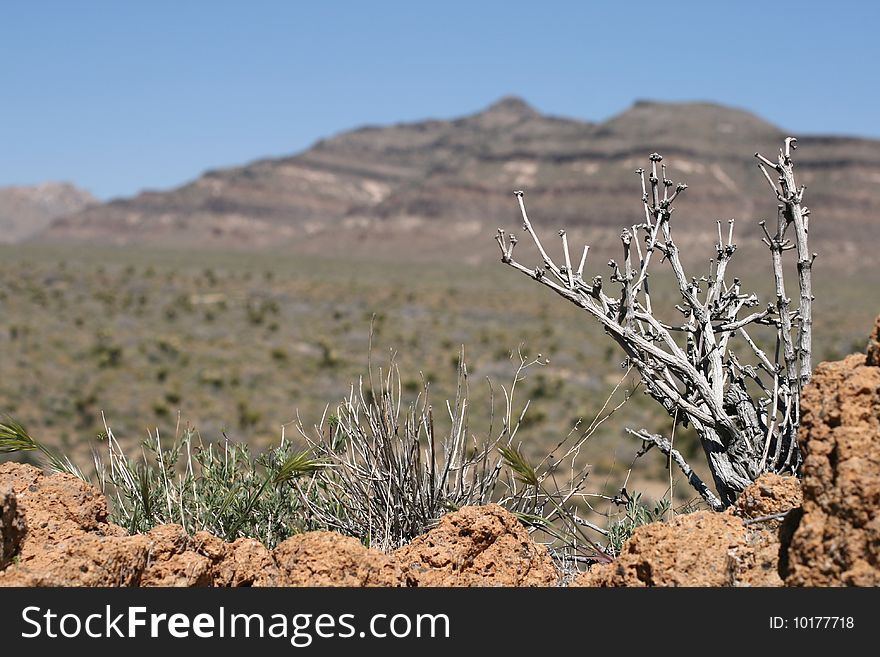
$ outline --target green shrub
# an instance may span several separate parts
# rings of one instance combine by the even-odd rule
[[[111,520],[132,532],[146,532],[158,524],[177,523],[191,533],[204,530],[229,540],[241,537],[257,538],[271,548],[295,533],[314,528],[310,523],[300,490],[290,484],[298,478],[311,478],[323,467],[322,463],[285,441],[261,454],[253,455],[247,445],[226,440],[216,443],[203,444],[195,431],[188,426],[178,438],[164,445],[157,430],[142,446],[141,457],[136,460],[128,459],[109,427],[103,437],[107,461],[97,457],[96,464],[100,485],[112,502]]]
[[[622,500],[624,507],[624,517],[613,522],[608,529],[608,539],[610,551],[615,555],[619,554],[623,545],[633,534],[636,528],[645,525],[662,520],[670,508],[669,498],[663,498],[652,507],[648,506],[641,502],[641,493],[629,495],[624,488],[622,492]]]

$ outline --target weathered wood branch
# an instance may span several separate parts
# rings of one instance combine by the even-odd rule
[[[737,248],[734,238],[735,220],[729,220],[726,236],[717,221],[716,259],[711,260],[708,275],[689,277],[672,234],[672,204],[688,186],[669,181],[663,159],[657,152],[650,155],[650,172],[638,168],[645,221],[622,231],[623,261],[609,261],[611,284],[620,286],[617,299],[605,292],[601,275],[584,281],[589,245],[584,246],[577,269],[573,271],[567,233],[561,230],[564,265],[557,265],[547,253],[527,214],[522,191],[516,192],[525,231],[530,235],[543,263],[537,268],[526,267],[512,258],[516,239],[500,230],[496,238],[502,253],[501,260],[592,315],[641,373],[647,391],[678,422],[692,423],[700,436],[718,494],[715,499],[720,507],[732,503],[741,490],[763,472],[798,473],[801,459],[796,440],[799,423],[799,395],[811,372],[811,268],[815,255],[808,252],[809,211],[802,203],[805,188],[796,186],[791,155],[797,141],[788,138],[775,162],[756,153],[759,167],[779,203],[776,234],[771,236],[762,221],[763,240],[770,250],[777,301],[763,310],[740,314],[760,304],[757,295],[742,292],[739,278],[727,283],[727,270]],[[675,306],[686,318],[681,326],[659,320],[652,306],[648,280],[655,250],[660,252],[675,281],[681,301]],[[791,249],[797,252],[799,306],[793,310],[785,288],[783,254]],[[777,344],[774,360],[769,357],[745,328],[770,327]],[[793,225],[794,243],[784,237],[788,227]],[[762,382],[761,371],[772,377],[772,385]]]
[[[686,461],[679,451],[673,448],[671,442],[658,434],[652,434],[643,429],[638,431],[627,428],[627,432],[640,439],[647,445],[658,448],[662,453],[674,461],[693,488],[697,490],[710,507],[714,510],[723,510],[724,505],[712,492]]]

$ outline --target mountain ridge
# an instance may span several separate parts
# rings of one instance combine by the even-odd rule
[[[786,133],[751,112],[704,101],[668,103],[644,99],[600,123],[543,114],[518,97],[506,96],[479,112],[462,117],[360,127],[317,142],[300,153],[255,160],[244,165],[211,170],[171,191],[146,191],[129,198],[113,200],[58,219],[37,238],[50,241],[69,240],[117,244],[179,245],[255,249],[281,246],[296,251],[346,250],[370,242],[394,254],[433,245],[432,252],[483,256],[486,243],[477,244],[472,237],[519,224],[510,192],[521,187],[554,230],[562,225],[587,233],[595,228],[631,224],[639,212],[639,186],[633,172],[654,151],[665,155],[671,177],[689,184],[675,215],[683,231],[693,233],[707,216],[752,218],[775,213],[775,204],[751,157],[756,150],[773,156]],[[796,161],[812,208],[829,221],[815,223],[819,239],[848,239],[857,250],[867,241],[880,245],[880,188],[880,140],[802,134]]]

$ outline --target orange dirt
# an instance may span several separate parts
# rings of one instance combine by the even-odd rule
[[[731,513],[717,513],[709,511],[700,511],[695,513],[679,516],[670,522],[657,522],[637,528],[614,563],[595,566],[574,580],[572,586],[594,587],[713,586],[781,586],[782,582],[777,573],[779,545],[774,526],[767,528],[751,528],[744,525],[742,519]]]
[[[367,548],[356,539],[331,532],[319,531],[293,536],[276,547],[273,555],[282,573],[286,586],[349,586],[398,587],[407,585],[403,570],[394,558],[381,552]]]
[[[803,495],[800,481],[794,477],[785,477],[772,473],[765,473],[741,493],[736,503],[736,513],[744,518],[751,519],[763,517],[786,512],[800,507],[803,502]]]
[[[395,555],[404,566],[410,586],[553,586],[559,581],[559,574],[545,546],[534,543],[521,523],[510,513],[498,505],[491,504],[481,507],[466,507],[442,517],[437,527],[396,551]]]
[[[443,517],[439,526],[396,553],[388,555],[366,548],[355,539],[330,532],[312,532],[291,537],[270,551],[254,539],[239,539],[230,544],[204,531],[189,537],[180,525],[159,525],[146,534],[129,536],[123,529],[108,522],[107,501],[95,488],[67,474],[46,475],[30,465],[8,463],[0,465],[1,544],[0,586],[388,586],[553,585],[559,576],[545,547],[533,543],[517,519],[499,506],[469,507]]]
[[[807,586],[856,585],[863,586],[880,586],[880,440],[880,318],[878,318],[865,355],[855,354],[837,362],[827,362],[819,365],[810,384],[803,392],[801,442],[805,452],[803,471],[804,502],[802,519],[796,525],[792,523],[786,578],[786,585]]]

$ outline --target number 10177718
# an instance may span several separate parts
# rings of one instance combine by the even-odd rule
[[[776,616],[772,616],[769,621],[771,629],[797,629],[801,630],[808,629],[827,629],[831,630],[836,629],[853,629],[855,625],[853,616],[798,616],[787,618]]]

